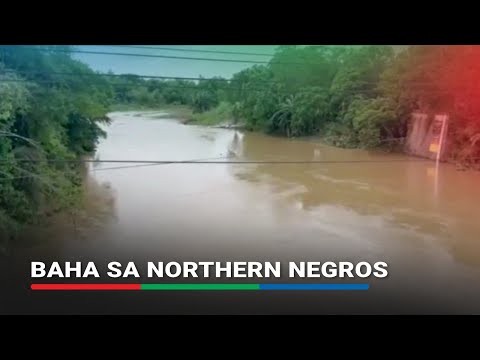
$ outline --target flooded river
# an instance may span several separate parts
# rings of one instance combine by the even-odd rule
[[[293,313],[310,312],[343,313],[357,312],[378,313],[419,312],[480,313],[480,173],[457,171],[454,166],[442,164],[436,174],[433,162],[399,155],[333,148],[314,142],[271,137],[262,134],[186,125],[157,113],[111,113],[112,122],[106,129],[109,136],[99,144],[95,160],[182,161],[186,160],[229,161],[233,163],[144,164],[103,162],[88,164],[85,211],[74,221],[47,233],[50,255],[78,261],[96,259],[144,259],[150,261],[254,261],[386,261],[389,265],[389,278],[372,280],[368,294],[328,294],[322,292],[285,295],[280,302],[277,294],[235,295],[239,303],[225,308],[224,312],[257,313]],[[141,302],[147,302],[159,312],[215,312],[229,301],[224,294],[167,295],[158,293]],[[124,306],[117,305],[118,312],[140,303],[140,298],[123,293]],[[234,163],[242,161],[299,161],[304,163]],[[113,308],[106,305],[101,309],[90,305],[91,312],[103,312]],[[34,307],[30,298],[28,305],[42,312],[41,299]]]

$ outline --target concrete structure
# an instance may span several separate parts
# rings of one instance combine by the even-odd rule
[[[448,156],[449,147],[447,139],[448,129],[448,118],[444,115],[431,115],[424,113],[413,113],[408,128],[407,137],[405,145],[405,150],[408,154],[436,160],[438,151],[440,151],[440,161],[444,161]],[[442,125],[445,121],[445,124],[442,132]]]

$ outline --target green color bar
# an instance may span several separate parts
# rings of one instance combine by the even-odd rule
[[[259,284],[180,284],[141,284],[140,290],[260,290]]]

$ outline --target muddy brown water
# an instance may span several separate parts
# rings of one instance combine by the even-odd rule
[[[149,295],[151,307],[141,305],[140,297],[125,294],[123,305],[107,306],[110,300],[89,294],[84,308],[65,308],[64,312],[107,312],[242,313],[480,313],[480,174],[476,172],[459,172],[452,165],[442,164],[436,173],[434,163],[401,155],[339,149],[308,141],[271,137],[262,134],[186,125],[157,113],[111,113],[112,122],[106,129],[109,136],[100,142],[95,160],[136,160],[319,161],[324,163],[294,164],[156,164],[95,163],[87,165],[85,209],[73,222],[65,221],[29,235],[35,245],[23,255],[23,259],[61,259],[75,261],[99,260],[172,261],[236,260],[293,261],[385,261],[390,265],[387,279],[371,279],[368,294],[351,293],[336,295],[322,293],[304,294],[241,295],[242,303],[229,302],[226,294],[163,295],[163,311],[157,306],[160,294]],[[30,293],[12,312],[54,312],[38,294],[36,301]],[[24,265],[19,271],[28,272]]]

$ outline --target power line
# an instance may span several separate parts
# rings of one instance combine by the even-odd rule
[[[74,160],[58,159],[48,159],[44,160],[32,159],[15,159],[15,161],[24,162],[56,162],[79,163],[135,163],[137,165],[92,169],[92,171],[101,171],[123,169],[172,164],[235,164],[239,165],[244,164],[269,164],[267,165],[280,164],[341,164],[345,163],[349,164],[356,163],[381,163],[404,162],[429,162],[429,159],[400,159],[378,160],[333,160],[313,161],[309,160],[303,161],[215,161],[215,159],[222,159],[226,157],[218,157],[205,159],[178,161],[161,161],[139,160],[98,160],[78,159]],[[22,176],[18,176],[14,177],[10,176],[2,178],[0,180],[13,180],[36,177],[42,179],[38,174],[35,174],[17,167],[20,171],[28,173],[30,175]],[[11,160],[0,160],[0,163]]]
[[[129,78],[152,79],[190,80],[194,81],[195,80],[202,81],[200,80],[217,81],[227,82],[230,81],[238,81],[238,80],[219,78],[188,77],[169,76],[153,75],[127,74],[96,73],[74,73],[64,72],[42,71],[33,71],[10,69],[6,69],[2,72],[13,73],[29,74],[48,75],[54,75],[77,76],[92,76],[94,77],[99,76],[112,77]]]
[[[110,52],[98,51],[78,50],[54,49],[49,49],[29,47],[23,46],[22,49],[33,51],[37,51],[50,53],[54,52],[61,53],[77,53],[99,55],[124,56],[136,57],[157,58],[166,58],[182,60],[207,61],[220,62],[240,63],[261,64],[301,65],[318,65],[314,63],[300,62],[276,62],[266,61],[248,60],[217,58],[211,58],[189,57],[152,54],[127,53],[121,52]],[[1,47],[5,50],[5,45]]]
[[[130,168],[147,167],[160,165],[164,165],[155,163],[152,164],[150,163],[147,164],[143,164],[127,166],[123,166],[104,168],[93,168],[92,171],[103,171],[110,170],[125,169]],[[194,160],[190,160],[193,162],[205,161],[212,160],[225,159],[225,157],[213,157],[215,158],[210,158]]]
[[[144,164],[127,166],[123,166],[104,168],[95,168],[91,169],[93,172],[111,170],[124,169],[131,168],[148,167],[162,165],[164,164],[157,164],[153,163],[155,164]],[[0,174],[2,174],[6,176],[3,178],[0,177],[0,180],[15,180],[19,179],[30,178],[40,176],[38,175],[33,173],[25,170],[18,167],[16,167],[18,170],[29,173],[31,175],[21,176],[13,176],[15,177],[9,176],[11,175],[5,172],[1,171],[0,170]],[[193,160],[189,160],[193,162],[200,161],[205,161],[210,160],[225,159],[225,157],[215,157],[213,158],[208,158]]]
[[[86,76],[94,77],[99,76],[125,78],[153,79],[172,80],[199,81],[207,81],[230,82],[241,82],[241,80],[218,78],[189,77],[168,76],[156,75],[125,74],[96,73],[73,73],[65,72],[43,71],[18,70],[14,69],[4,69],[3,72],[8,73],[32,74],[43,75],[54,75],[77,76],[79,77]],[[262,81],[257,82],[270,82],[267,80]],[[272,82],[273,83],[280,83],[278,82]]]
[[[61,163],[120,163],[143,164],[240,164],[238,165],[245,164],[322,164],[365,163],[375,163],[398,162],[429,162],[432,160],[426,159],[400,159],[378,160],[299,160],[292,160],[268,161],[246,160],[242,161],[238,160],[228,161],[214,160],[210,161],[192,160],[177,161],[175,160],[106,160],[84,159],[46,159],[42,160],[36,159],[14,159],[18,162],[38,162]],[[0,162],[6,162],[12,160],[0,160]]]
[[[274,56],[274,54],[260,53],[245,52],[231,51],[209,50],[190,49],[155,46],[149,46],[127,45],[106,45],[109,47],[127,48],[148,49],[160,50],[173,51],[185,52],[202,53],[226,54],[238,55],[257,56]]]
[[[132,56],[146,57],[169,58],[175,59],[190,60],[218,61],[263,64],[273,64],[296,65],[317,65],[314,63],[309,63],[303,62],[299,63],[262,61],[257,61],[237,60],[229,59],[207,58],[201,58],[185,57],[161,55],[126,53],[116,53],[95,51],[77,50],[51,49],[38,48],[23,46],[21,48],[33,51],[47,52],[74,53],[81,53],[92,54],[109,55]],[[96,74],[102,76],[116,76],[120,77],[125,76],[129,76],[141,78],[155,78],[166,79],[189,80],[196,80],[229,81],[242,81],[240,80],[227,79],[205,78],[172,77],[164,76],[156,76],[128,74],[123,75],[121,74]],[[429,82],[414,82],[416,83],[429,85]],[[363,84],[380,84],[373,82],[366,82]],[[0,48],[9,49],[5,46],[0,46]],[[408,83],[407,86],[411,86],[414,84]],[[282,83],[277,81],[272,83]],[[83,76],[88,74],[79,74]],[[258,81],[261,82],[269,82],[267,81]]]

